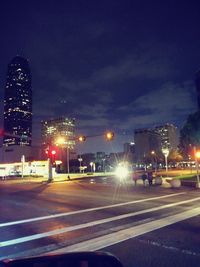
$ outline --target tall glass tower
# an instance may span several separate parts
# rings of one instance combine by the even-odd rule
[[[20,56],[15,56],[11,61],[8,66],[6,82],[4,100],[4,129],[5,133],[3,143],[5,146],[20,145],[31,146],[32,126],[32,98],[31,79],[31,75],[28,61],[24,58]]]

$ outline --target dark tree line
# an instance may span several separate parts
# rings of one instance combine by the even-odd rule
[[[200,147],[200,111],[198,111],[188,116],[187,120],[180,132],[180,150],[182,154],[186,157],[190,154],[191,150],[195,145],[197,148]]]

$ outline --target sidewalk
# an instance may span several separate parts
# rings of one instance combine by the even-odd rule
[[[51,182],[61,182],[77,180],[82,179],[89,179],[93,177],[100,177],[107,176],[111,176],[114,174],[110,173],[95,173],[91,174],[83,173],[82,174],[78,173],[72,173],[68,174],[66,173],[64,174],[57,174],[54,176],[53,177],[53,181]],[[45,177],[33,177],[29,176],[27,177],[8,177],[4,179],[0,179],[0,183],[7,183],[5,182],[14,183],[48,183],[48,177],[44,176]],[[70,179],[68,177],[69,175]]]
[[[92,179],[93,177],[98,178],[106,176],[110,176],[111,177],[115,174],[111,173],[72,173],[68,174],[64,173],[66,174],[58,174],[54,175],[52,183],[67,182],[75,180],[88,179]],[[0,179],[0,184],[3,183],[19,184],[26,183],[51,183],[48,181],[48,177],[34,177],[28,176],[30,177],[23,177],[25,178],[17,177],[11,177],[4,179]],[[162,178],[162,185],[155,185],[153,181],[153,186],[159,186],[163,188],[171,188],[171,186],[168,180],[173,178],[169,177],[165,177],[167,178]],[[125,184],[134,186],[134,181],[132,179],[125,181]],[[137,184],[136,186],[144,186],[142,178],[137,180]],[[149,187],[148,181],[145,186]],[[70,176],[70,179],[67,177]]]

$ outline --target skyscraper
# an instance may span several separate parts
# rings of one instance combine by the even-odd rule
[[[5,134],[3,142],[3,146],[13,146],[17,145],[30,146],[31,144],[32,130],[32,96],[31,79],[31,75],[28,61],[24,58],[20,56],[15,56],[11,61],[8,66],[6,82],[4,100],[4,128]]]
[[[198,110],[200,110],[200,70],[196,73],[195,77],[195,81],[196,85],[197,96]]]

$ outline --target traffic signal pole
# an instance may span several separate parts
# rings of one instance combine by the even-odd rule
[[[52,166],[52,163],[50,158],[47,159],[48,167],[48,182],[52,182],[53,180]]]

